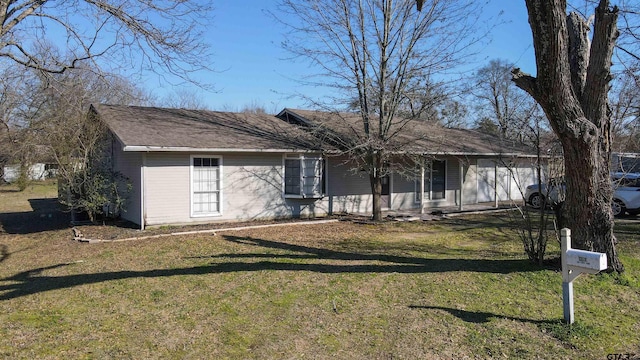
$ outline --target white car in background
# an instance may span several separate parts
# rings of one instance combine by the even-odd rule
[[[612,214],[617,217],[622,216],[627,213],[633,216],[640,214],[640,173],[612,173],[611,177],[614,190],[612,206]],[[524,199],[532,207],[538,209],[544,204],[552,206],[563,201],[566,188],[565,183],[560,178],[550,179],[549,183],[543,183],[541,188],[536,184],[527,186]]]
[[[549,206],[553,206],[564,200],[564,196],[566,188],[563,178],[553,178],[546,182],[542,182],[541,187],[537,184],[533,184],[526,187],[524,198],[527,203],[534,209],[538,209],[544,205]]]
[[[612,173],[612,178],[614,189],[615,189],[613,199],[612,210],[614,216],[621,216],[625,214],[625,212],[631,215],[636,215],[640,214],[640,173]]]

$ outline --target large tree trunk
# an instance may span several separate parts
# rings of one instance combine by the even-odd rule
[[[372,217],[374,221],[382,221],[382,206],[381,201],[383,170],[383,162],[379,154],[374,154],[372,157],[372,170],[369,171],[371,189],[373,197],[372,212]]]
[[[611,210],[612,190],[610,176],[610,120],[607,109],[611,61],[613,50],[618,33],[616,26],[618,8],[609,8],[609,1],[601,0],[596,10],[592,45],[588,39],[589,28],[585,20],[576,14],[566,15],[566,0],[545,1],[526,0],[533,36],[537,69],[537,78],[527,75],[514,68],[513,79],[517,86],[528,92],[543,108],[551,126],[563,145],[567,186],[567,196],[562,215],[563,224],[572,230],[575,247],[607,253],[609,269],[621,272],[625,269],[617,257]]]
[[[615,246],[615,237],[613,231],[613,219],[611,211],[612,191],[609,169],[609,159],[608,152],[600,152],[599,143],[596,138],[591,141],[584,141],[584,139],[575,139],[568,145],[563,145],[564,151],[567,192],[566,202],[562,212],[562,223],[572,230],[573,247],[607,253],[609,269],[623,271],[623,267],[618,258]]]
[[[373,204],[372,217],[374,221],[381,221],[382,219],[381,193],[382,189],[382,178],[378,176],[370,175],[370,179],[372,192],[373,196]]]

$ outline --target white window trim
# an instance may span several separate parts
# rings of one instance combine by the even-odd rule
[[[425,189],[425,193],[429,193],[429,198],[423,200],[424,203],[428,203],[439,202],[447,200],[447,194],[448,170],[448,162],[446,158],[442,160],[436,160],[444,162],[444,167],[445,171],[444,176],[444,197],[439,199],[433,199],[433,194],[432,190],[433,184],[433,172],[431,171],[433,160],[430,161],[429,172],[429,189]],[[418,179],[414,179],[414,204],[419,204],[422,202],[416,197],[420,192],[420,178],[416,178]],[[424,171],[426,172],[427,168],[425,166]],[[427,178],[425,175],[425,181]]]
[[[220,155],[210,155],[206,154],[200,155],[196,154],[192,154],[190,157],[190,177],[189,181],[190,197],[190,216],[194,218],[215,217],[222,216],[223,212],[223,157]],[[194,202],[193,194],[194,196],[193,181],[193,174],[194,170],[193,161],[194,158],[205,158],[218,159],[219,177],[219,191],[219,211],[217,212],[206,214],[194,214]]]
[[[326,190],[326,176],[325,172],[326,166],[326,159],[320,154],[284,154],[282,158],[282,194],[284,198],[301,199],[320,199],[324,197],[326,191],[323,191],[322,186],[320,194],[307,196],[302,193],[304,188],[303,170],[304,160],[309,159],[318,160],[322,161],[322,169],[321,180]],[[301,194],[286,194],[286,160],[298,160],[301,162],[300,187]]]

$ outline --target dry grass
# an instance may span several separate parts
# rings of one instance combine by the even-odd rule
[[[608,353],[639,353],[640,267],[640,224],[629,223],[619,227],[620,248],[627,271],[623,276],[600,275],[579,278],[574,285],[577,324],[570,328],[562,324],[561,276],[556,270],[535,268],[526,261],[518,241],[502,218],[495,216],[422,223],[388,223],[369,225],[340,222],[331,224],[260,229],[214,235],[183,236],[117,243],[85,244],[70,241],[70,229],[0,233],[0,358],[88,358],[92,359],[141,358],[371,359],[546,358],[607,358]],[[556,244],[549,249],[552,256],[558,252]],[[21,228],[3,223],[5,229]]]

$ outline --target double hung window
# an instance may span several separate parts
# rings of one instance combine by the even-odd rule
[[[284,194],[288,197],[315,198],[319,198],[323,196],[324,188],[324,181],[323,177],[324,169],[324,161],[320,156],[294,155],[286,155],[284,161]]]
[[[191,210],[192,216],[211,216],[220,215],[222,211],[221,204],[222,195],[221,192],[221,163],[222,159],[219,157],[191,157]]]

